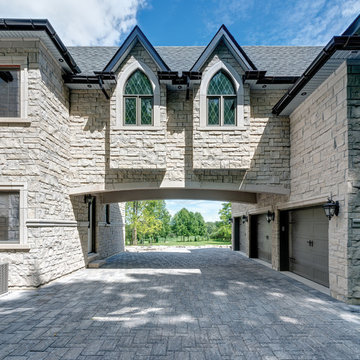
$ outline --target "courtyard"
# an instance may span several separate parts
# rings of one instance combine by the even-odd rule
[[[106,264],[98,269],[82,269],[35,290],[14,291],[0,298],[0,359],[222,359],[360,359],[360,314],[357,308],[340,302],[299,282],[228,249],[222,248],[161,248],[150,251],[141,250],[126,252],[108,258]]]

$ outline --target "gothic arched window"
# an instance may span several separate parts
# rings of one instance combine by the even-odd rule
[[[136,70],[128,79],[124,88],[124,125],[153,125],[153,91],[151,83],[146,75],[140,70]]]
[[[236,94],[234,86],[228,75],[223,71],[219,70],[212,78],[209,83],[207,93],[207,126],[219,126],[236,125]]]

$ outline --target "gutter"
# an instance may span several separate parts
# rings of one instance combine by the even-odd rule
[[[88,76],[84,75],[64,75],[63,77],[65,84],[87,84],[90,89],[92,85],[98,85],[105,96],[107,100],[111,99],[104,87],[104,81],[114,81],[112,82],[116,84],[116,77],[114,73],[108,72],[95,72],[94,71],[95,75]]]
[[[302,76],[298,79],[292,88],[287,91],[287,92],[278,102],[272,109],[272,113],[276,115],[280,115],[281,113],[300,92],[303,88],[314,76],[332,56],[336,51],[341,50],[346,51],[356,50],[360,50],[360,36],[355,35],[347,36],[342,35],[333,37],[320,53],[305,71]]]
[[[50,23],[47,19],[40,19],[36,20],[28,19],[6,19],[2,18],[4,19],[0,19],[0,31],[45,31],[54,45],[61,55],[64,60],[70,68],[75,75],[81,72],[80,68],[78,66],[66,47],[61,40]]]
[[[180,73],[175,71],[158,71],[158,76],[159,80],[171,80],[173,85],[187,85],[189,79],[190,80],[201,80],[202,73],[200,72],[188,71],[184,71]]]
[[[266,72],[267,71],[252,70],[254,71],[246,71],[244,76],[243,77],[243,81],[250,80],[256,80],[258,85],[259,84],[294,84],[299,78],[299,76],[265,76]]]

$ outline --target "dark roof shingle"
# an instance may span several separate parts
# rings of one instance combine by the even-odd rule
[[[243,49],[259,70],[266,70],[266,76],[300,76],[320,52],[323,47],[315,46],[292,46],[242,46]],[[94,71],[102,71],[105,66],[117,51],[119,47],[68,47],[71,54],[82,71],[80,75],[94,75]],[[206,47],[204,46],[160,46],[155,48],[158,53],[172,71],[188,71],[196,61]]]

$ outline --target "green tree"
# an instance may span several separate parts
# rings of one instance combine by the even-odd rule
[[[219,211],[219,213],[220,221],[216,222],[216,227],[217,227],[216,231],[212,233],[211,237],[214,238],[221,239],[227,241],[231,240],[231,224],[229,220],[231,219],[231,203],[224,203],[223,202],[222,207]]]
[[[138,232],[141,222],[141,217],[143,216],[143,212],[145,207],[145,202],[143,201],[134,201],[130,202],[127,202],[125,208],[125,217],[126,223],[128,226],[129,231],[131,231],[131,244],[136,245],[137,245],[138,236]]]
[[[204,219],[201,213],[197,212],[193,214],[193,215],[195,226],[194,232],[193,235],[198,236],[204,236],[206,233],[206,227]]]
[[[181,236],[183,238],[190,235],[190,229],[191,217],[189,212],[187,209],[183,208],[174,215],[171,221],[171,224],[172,230],[177,236]]]
[[[131,233],[131,244],[137,245],[139,238],[140,240],[147,239],[152,239],[159,236],[167,236],[170,230],[170,215],[166,208],[166,204],[164,200],[149,200],[147,201],[134,201],[126,203],[126,222],[127,240],[129,237],[128,233]]]

